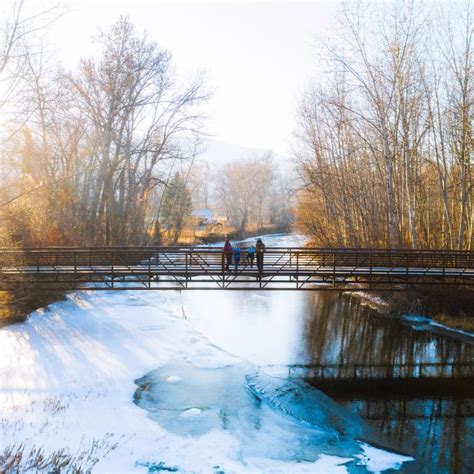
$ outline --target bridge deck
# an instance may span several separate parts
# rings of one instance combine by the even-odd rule
[[[358,249],[269,248],[265,253],[263,271],[258,271],[256,265],[247,260],[244,248],[240,264],[236,270],[233,262],[229,271],[225,271],[225,256],[221,249],[192,247],[158,247],[116,248],[57,248],[35,249],[0,249],[0,289],[6,289],[21,282],[31,282],[40,287],[98,289],[229,289],[337,290],[341,291],[406,289],[418,285],[474,285],[474,252]]]

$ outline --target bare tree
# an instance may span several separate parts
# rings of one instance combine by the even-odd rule
[[[244,236],[250,224],[255,228],[262,228],[265,222],[268,222],[271,191],[275,178],[273,155],[270,151],[260,156],[249,157],[231,163],[223,167],[216,176],[217,184],[217,193],[222,207],[230,223],[237,231],[238,235]]]
[[[453,248],[469,248],[472,244],[472,174],[469,156],[472,149],[472,34],[471,7],[466,5],[462,21],[456,20],[456,28],[450,27],[450,14],[438,19],[433,23],[444,25],[445,33],[434,35],[429,13],[415,2],[407,1],[387,7],[373,15],[374,5],[366,4],[355,9],[348,7],[343,11],[339,44],[329,45],[328,56],[332,71],[321,84],[309,91],[301,104],[297,154],[303,187],[300,195],[299,226],[317,241],[327,245],[424,246],[439,246]]]
[[[50,25],[56,21],[63,12],[59,4],[52,4],[48,7],[41,6],[41,8],[26,0],[6,0],[0,6],[3,10],[3,21],[0,25],[0,108],[5,113],[5,109],[12,109],[12,105],[17,106],[16,100],[23,90],[25,85],[24,76],[25,70],[28,66],[29,57],[39,52],[35,43],[39,42],[38,35]]]
[[[84,112],[91,127],[91,133],[96,143],[97,160],[99,167],[100,184],[94,188],[89,211],[92,234],[99,232],[104,237],[104,243],[110,243],[128,235],[144,223],[147,196],[159,182],[154,174],[162,161],[183,158],[182,150],[175,138],[198,133],[203,116],[195,108],[206,100],[207,96],[203,89],[203,77],[199,78],[184,90],[178,90],[171,70],[171,55],[143,36],[138,36],[128,18],[121,18],[111,29],[101,35],[100,40],[103,47],[103,56],[100,62],[90,60],[82,61],[79,73],[69,79],[78,99],[77,107]]]
[[[42,224],[28,225],[38,239],[48,243],[71,242],[87,242],[97,244],[113,244],[142,243],[152,239],[158,218],[155,204],[173,169],[175,163],[195,156],[204,119],[202,107],[208,98],[202,74],[186,87],[179,87],[173,69],[170,53],[162,50],[144,35],[140,35],[127,18],[122,18],[99,36],[102,53],[101,58],[82,60],[77,71],[66,74],[60,69],[50,68],[40,55],[26,56],[24,77],[27,83],[23,97],[29,107],[25,107],[23,133],[9,139],[9,162],[16,178],[12,180],[20,193],[5,200],[9,208],[24,209],[34,205],[38,216],[43,215]],[[24,214],[15,222],[24,222],[26,227],[30,215]]]

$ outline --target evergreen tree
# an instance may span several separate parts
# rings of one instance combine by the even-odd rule
[[[177,243],[183,228],[186,217],[190,215],[192,208],[191,194],[187,187],[186,182],[180,173],[177,172],[168,184],[164,192],[161,213],[161,222],[168,232],[170,239],[173,244]]]

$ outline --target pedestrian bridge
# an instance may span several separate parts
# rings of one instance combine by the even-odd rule
[[[0,249],[0,290],[6,290],[22,284],[32,284],[39,289],[126,290],[182,290],[186,289],[269,290],[396,291],[411,289],[415,287],[459,285],[474,286],[474,252],[468,251],[370,249],[299,248],[268,248],[264,254],[264,266],[261,272],[246,259],[245,248],[239,267],[232,265],[229,272],[225,270],[225,256],[221,248],[209,247],[91,247],[87,248],[67,247],[21,249],[5,248]]]

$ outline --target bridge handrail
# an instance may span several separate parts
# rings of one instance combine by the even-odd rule
[[[437,269],[452,268],[469,270],[474,269],[474,251],[416,250],[388,249],[339,249],[296,247],[270,247],[265,251],[267,264],[272,264],[272,257],[288,257],[293,265],[309,269],[319,267],[361,267],[375,269],[379,267],[399,268],[404,269],[421,267]],[[180,246],[170,247],[158,246],[156,247],[102,247],[78,248],[70,247],[26,248],[22,249],[12,248],[6,248],[0,249],[0,266],[5,265],[61,265],[68,264],[72,258],[75,263],[84,265],[84,257],[89,260],[89,265],[101,265],[125,263],[138,265],[142,261],[147,258],[159,257],[160,255],[171,256],[187,261],[194,255],[209,256],[209,264],[217,265],[223,254],[223,247],[212,247]],[[286,266],[288,261],[281,264]]]
[[[218,253],[223,251],[222,245],[218,247],[194,246],[47,246],[45,247],[0,247],[0,252],[33,252],[56,251],[112,251],[116,250],[125,251],[174,251],[178,252],[195,251],[206,251]],[[427,249],[380,248],[354,248],[314,247],[267,247],[266,252],[272,252],[291,251],[303,253],[313,253],[317,252],[326,253],[386,253],[415,255],[424,253],[429,254],[461,255],[474,256],[474,251],[467,250]],[[249,246],[243,245],[239,248],[248,248]]]

